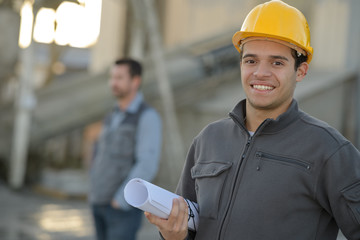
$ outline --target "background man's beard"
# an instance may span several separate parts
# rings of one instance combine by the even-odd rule
[[[112,93],[113,91],[113,95],[116,99],[120,100],[126,98],[129,94],[129,92],[127,91],[114,91],[113,89]]]

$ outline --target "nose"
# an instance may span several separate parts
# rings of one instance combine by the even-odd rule
[[[254,72],[253,75],[257,78],[269,77],[271,76],[271,72],[268,65],[266,63],[262,62],[260,62],[257,66],[257,67]]]

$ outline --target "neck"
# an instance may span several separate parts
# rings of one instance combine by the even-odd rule
[[[246,116],[246,120],[245,125],[246,123],[246,128],[250,131],[255,132],[256,130],[261,124],[265,119],[270,118],[265,115],[261,113],[256,113],[249,111],[247,111]]]
[[[267,119],[277,119],[282,113],[286,112],[290,104],[285,107],[281,108],[268,110],[264,109],[259,109],[255,108],[248,103],[248,100],[246,103],[246,120],[245,125],[246,123],[246,128],[250,131],[255,132],[260,125]]]
[[[137,92],[134,92],[136,93],[126,96],[128,97],[123,98],[119,98],[117,102],[119,107],[122,111],[124,111],[128,108],[131,103],[135,98],[137,94]]]

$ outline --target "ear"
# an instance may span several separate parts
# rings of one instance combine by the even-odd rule
[[[141,84],[141,76],[135,75],[137,76],[134,76],[132,80],[133,82],[133,86],[137,89],[139,89]]]
[[[307,74],[309,67],[309,66],[307,62],[303,62],[303,64],[302,62],[298,68],[297,67],[296,74],[296,82],[299,82],[303,80]]]

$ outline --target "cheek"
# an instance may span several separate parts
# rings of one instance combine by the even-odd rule
[[[283,90],[289,92],[289,93],[293,93],[296,87],[296,78],[292,75],[290,76],[284,76],[282,83],[283,87]]]
[[[119,88],[119,87],[121,84],[121,82],[117,81],[111,81],[109,85],[113,88]]]
[[[290,83],[288,84],[292,85],[296,85],[297,80],[297,76],[296,73],[288,73],[288,74],[283,76],[286,80],[287,78],[289,82],[290,80]]]
[[[137,87],[136,81],[133,81],[129,83],[129,87],[134,90],[138,88]]]
[[[246,69],[241,69],[241,80],[243,84],[246,83],[252,74],[252,72],[250,70]]]

